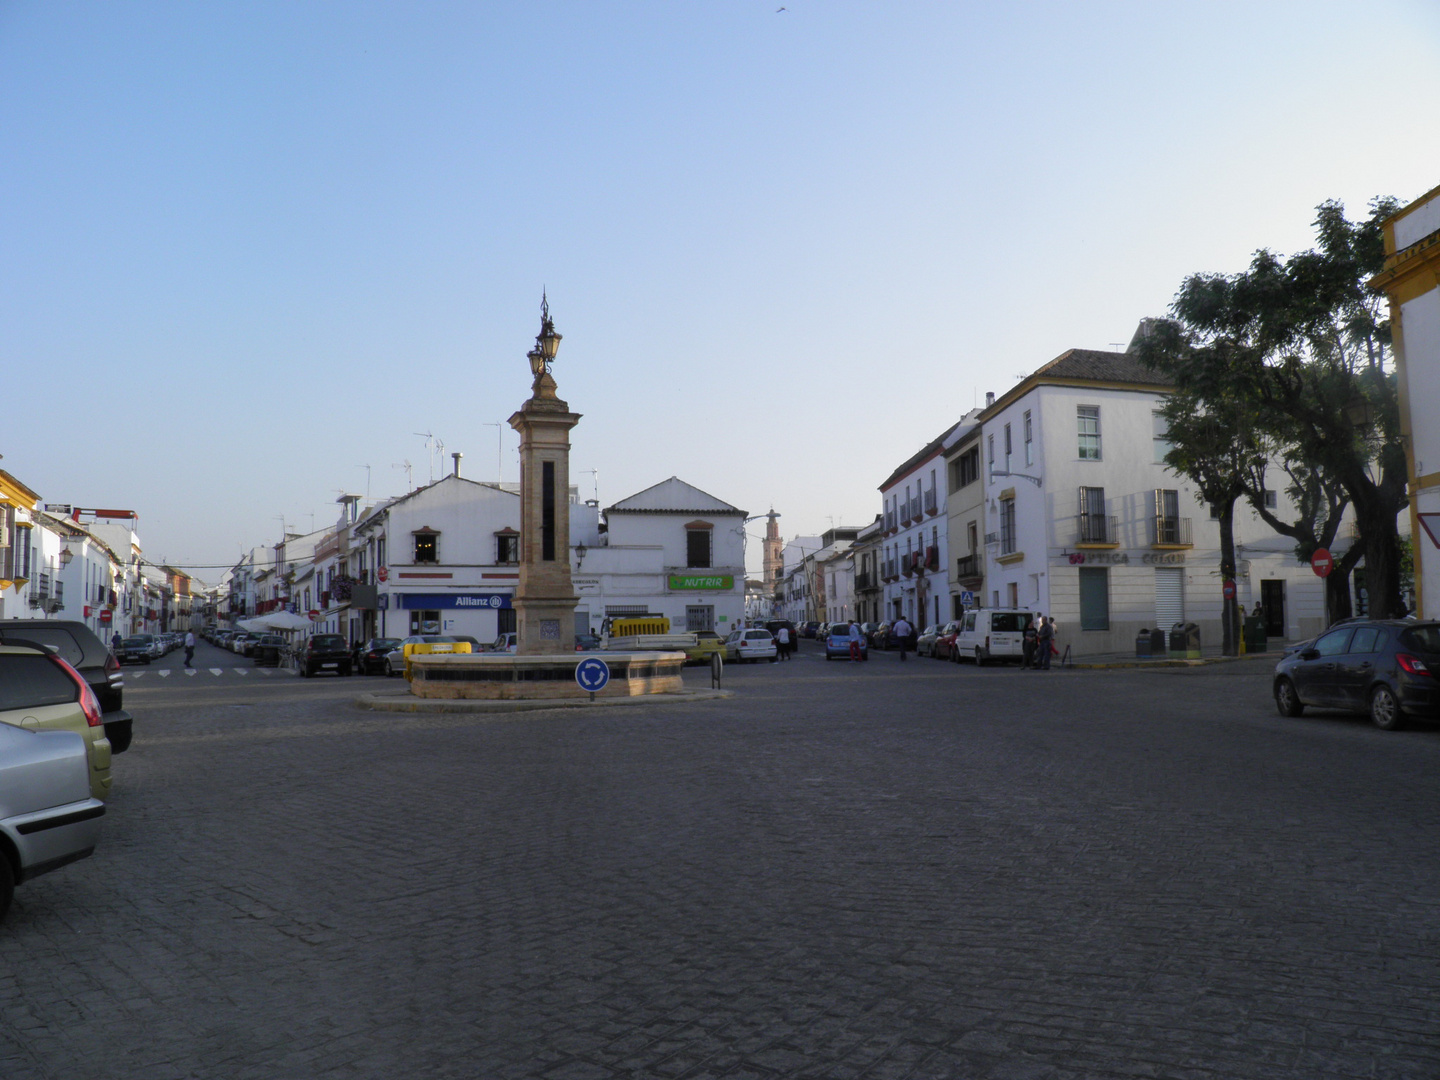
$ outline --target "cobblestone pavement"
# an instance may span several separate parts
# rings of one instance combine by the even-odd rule
[[[896,1078],[1432,1078],[1440,1076],[1440,858],[1440,730],[1381,733],[1354,717],[1279,718],[1269,700],[1265,660],[1187,670],[1032,673],[875,656],[869,664],[819,664],[808,642],[800,662],[726,669],[734,699],[677,707],[508,717],[371,715],[350,702],[381,679],[146,679],[127,688],[137,741],[116,763],[116,791],[97,855],[22,887],[0,935],[0,1076],[6,1080],[226,1078]]]

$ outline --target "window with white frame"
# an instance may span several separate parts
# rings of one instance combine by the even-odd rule
[[[1032,414],[1030,410],[1026,410],[1023,414],[1024,459],[1027,466],[1034,465],[1033,446],[1033,425]]]
[[[1100,425],[1100,410],[1098,406],[1077,405],[1078,453],[1080,460],[1101,460]]]
[[[1012,444],[1012,431],[1011,424],[1008,423],[1004,425],[1003,433],[1004,437],[1004,456],[1005,472],[1011,471],[1013,449]]]

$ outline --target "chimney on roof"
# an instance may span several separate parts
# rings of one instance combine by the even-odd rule
[[[460,462],[464,454],[460,452],[453,452],[451,454],[454,464],[454,468],[453,475],[457,477],[461,476]]]
[[[986,392],[986,408],[993,406],[995,399],[995,392]]]

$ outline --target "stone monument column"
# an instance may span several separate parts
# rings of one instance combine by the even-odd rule
[[[532,395],[508,421],[520,436],[521,525],[519,579],[513,602],[517,612],[517,655],[574,655],[574,610],[577,604],[569,564],[569,431],[581,420],[558,395],[550,367],[562,335],[555,332],[548,311],[548,300],[542,300],[542,327],[535,346],[528,355],[533,375]]]

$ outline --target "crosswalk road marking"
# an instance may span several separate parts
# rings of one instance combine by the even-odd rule
[[[247,669],[235,668],[235,672],[240,675],[245,675],[248,673]]]
[[[162,678],[168,677],[171,673],[169,669],[162,669],[155,673]]]
[[[188,676],[192,677],[196,674],[196,670],[192,668],[188,668],[183,672]]]
[[[209,668],[210,673],[218,677],[218,676],[222,675],[222,669],[218,668]]]

